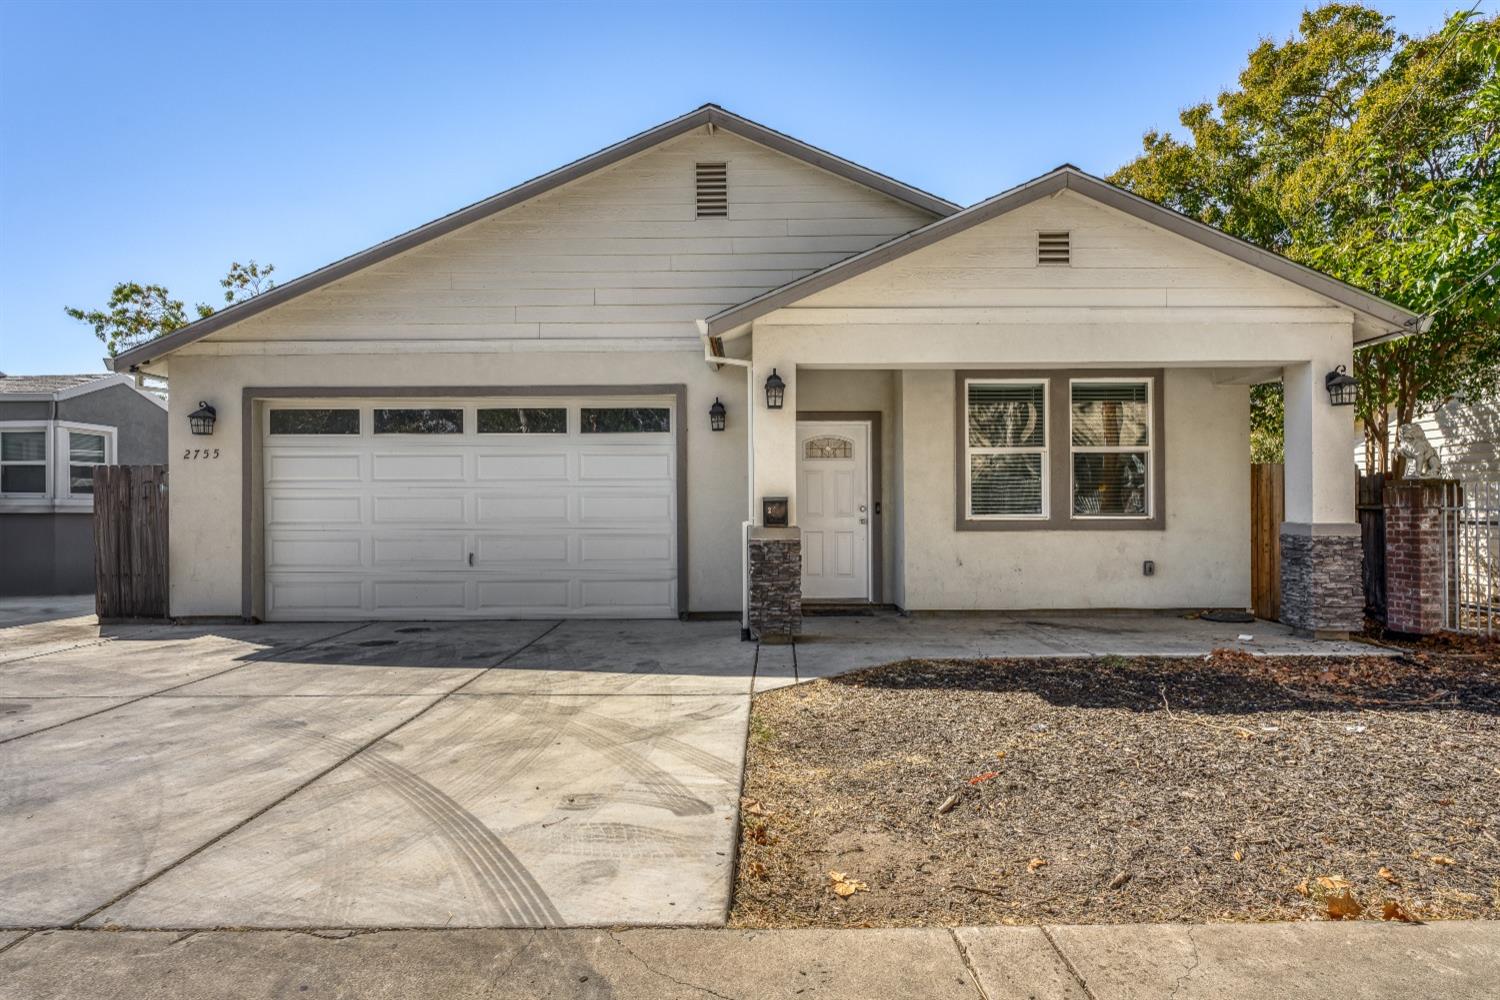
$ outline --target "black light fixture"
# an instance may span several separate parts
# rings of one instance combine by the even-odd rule
[[[1325,377],[1325,383],[1332,405],[1339,406],[1354,405],[1356,400],[1357,380],[1348,374],[1344,365],[1338,365],[1334,370],[1329,372]]]
[[[709,410],[711,430],[716,432],[725,430],[726,414],[727,410],[717,396]]]
[[[188,415],[193,435],[212,435],[216,416],[216,409],[206,402],[200,401],[199,408]]]
[[[783,408],[785,388],[785,382],[777,373],[775,368],[765,382],[767,409],[778,410]]]

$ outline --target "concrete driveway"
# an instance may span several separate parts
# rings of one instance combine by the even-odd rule
[[[751,690],[914,656],[1044,656],[1149,653],[1195,655],[1226,644],[1279,653],[1335,653],[1340,647],[1297,640],[1277,625],[1225,626],[1160,615],[811,618],[797,647],[743,644],[735,622],[493,622],[99,627],[81,601],[0,603],[0,928],[425,928],[723,924],[728,907],[745,734]]]

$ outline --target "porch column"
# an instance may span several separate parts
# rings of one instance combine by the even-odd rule
[[[762,360],[762,338],[758,335],[751,390],[754,397],[750,403],[756,408],[754,427],[755,520],[758,525],[763,523],[761,499],[768,496],[788,497],[788,524],[797,526],[797,496],[796,425],[798,377],[795,362],[785,356],[778,357],[775,349],[764,352],[770,357]],[[770,410],[766,404],[765,383],[774,370],[785,382],[784,404],[780,410]]]
[[[1353,460],[1354,407],[1332,405],[1323,379],[1338,363],[1352,368],[1352,350],[1332,356],[1282,368],[1285,399],[1285,520],[1280,529],[1281,567],[1281,620],[1298,632],[1324,638],[1340,637],[1361,628],[1363,620],[1362,557],[1360,529],[1355,519],[1355,484]]]

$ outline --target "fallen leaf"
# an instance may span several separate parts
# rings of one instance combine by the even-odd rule
[[[1294,887],[1295,891],[1306,898],[1310,898],[1312,894],[1308,880],[1304,879],[1303,881]]]
[[[1006,751],[1002,750],[997,751],[995,755],[997,759],[1004,759],[1006,756]]]
[[[1115,890],[1122,888],[1128,882],[1131,877],[1130,873],[1126,871],[1122,871],[1115,875],[1108,884],[1108,889]]]
[[[1389,900],[1383,904],[1382,913],[1382,919],[1389,921],[1394,920],[1403,922],[1416,923],[1421,922],[1397,901]]]
[[[1038,857],[1033,857],[1028,863],[1028,870],[1034,872],[1048,864],[1048,860]]]
[[[1382,866],[1377,873],[1378,877],[1391,884],[1400,884],[1398,877],[1387,867]]]
[[[1443,866],[1451,866],[1456,864],[1453,858],[1443,855],[1433,855],[1428,859],[1432,864]]]
[[[1233,852],[1232,857],[1235,862],[1239,862],[1243,861],[1243,852],[1237,849]]]
[[[859,891],[868,891],[869,887],[865,882],[849,877],[845,873],[836,871],[828,871],[831,891],[844,899]]]
[[[1357,918],[1363,912],[1363,908],[1357,901],[1350,890],[1344,889],[1335,894],[1328,896],[1324,901],[1324,907],[1329,917],[1336,920]]]
[[[1337,892],[1343,890],[1349,889],[1351,885],[1348,880],[1340,876],[1320,876],[1316,880],[1319,887],[1328,892]]]
[[[998,776],[1000,772],[994,771],[988,771],[977,775],[968,780],[968,785],[973,786],[982,783]]]

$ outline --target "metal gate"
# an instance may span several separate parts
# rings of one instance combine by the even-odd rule
[[[1444,608],[1445,627],[1453,631],[1492,636],[1500,634],[1500,481],[1472,481],[1450,484],[1445,491],[1443,504]]]

